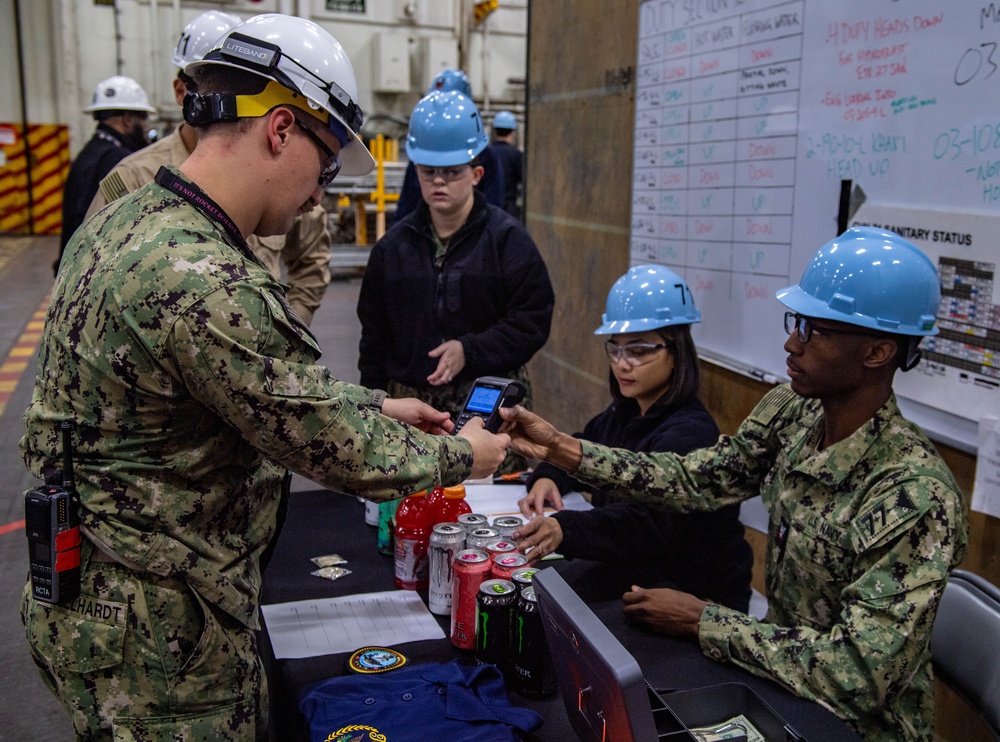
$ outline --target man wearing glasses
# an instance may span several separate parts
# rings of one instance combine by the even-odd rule
[[[286,297],[289,305],[306,325],[310,325],[331,280],[329,267],[331,238],[326,210],[319,204],[295,219],[289,233],[270,236],[251,235],[246,239],[249,247],[277,280],[284,280],[288,287]],[[182,122],[173,132],[120,162],[101,182],[87,212],[87,219],[109,203],[153,180],[158,169],[164,165],[180,166],[194,150],[197,143],[198,129]],[[242,20],[237,16],[217,10],[203,12],[186,25],[171,56],[171,62],[178,70],[173,82],[173,92],[178,105],[182,105],[188,92],[194,92],[193,80],[183,70],[191,62],[199,61],[214,48],[215,42]],[[323,188],[333,180],[328,173]]]
[[[622,596],[627,616],[665,634],[696,638],[705,654],[775,680],[800,695],[826,704],[868,740],[932,740],[934,692],[930,646],[931,630],[949,570],[961,561],[967,544],[967,523],[958,486],[929,439],[900,413],[891,385],[896,371],[916,365],[919,339],[933,334],[940,293],[935,267],[916,247],[893,233],[854,227],[819,250],[797,284],[778,292],[777,298],[791,310],[785,318],[788,383],[768,393],[735,434],[688,455],[627,453],[576,440],[522,409],[511,412],[513,446],[524,455],[541,458],[617,496],[681,511],[713,509],[761,495],[769,514],[766,580],[768,612],[763,621],[679,591],[634,589]]]
[[[411,116],[405,151],[415,166],[423,199],[415,210],[391,227],[371,251],[360,292],[357,311],[361,324],[359,366],[362,385],[387,389],[392,396],[417,397],[457,419],[468,392],[477,377],[489,375],[521,380],[528,390],[525,403],[530,407],[530,386],[525,365],[548,339],[555,298],[545,265],[527,229],[519,221],[485,199],[476,186],[484,174],[477,158],[489,142],[478,109],[470,98],[456,90],[435,91],[420,99]],[[503,466],[504,473],[525,468],[525,462],[513,455]]]
[[[321,26],[301,18],[265,13],[234,27],[203,60],[186,66],[198,90],[184,101],[186,122],[202,129],[197,147],[179,168],[161,167],[154,180],[97,213],[69,240],[40,344],[39,371],[21,442],[22,457],[35,476],[53,479],[63,457],[58,432],[61,422],[75,422],[75,473],[83,538],[79,597],[54,606],[26,585],[22,607],[29,647],[45,681],[67,709],[79,740],[184,739],[240,742],[267,738],[267,690],[256,645],[263,554],[277,531],[287,470],[293,470],[331,489],[380,501],[494,472],[506,453],[507,435],[491,435],[475,419],[454,436],[448,416],[415,399],[386,399],[385,392],[336,381],[318,362],[320,352],[312,335],[285,303],[284,289],[248,249],[246,236],[285,234],[296,217],[313,208],[337,171],[361,176],[375,165],[358,134],[363,121],[354,72],[340,44]]]

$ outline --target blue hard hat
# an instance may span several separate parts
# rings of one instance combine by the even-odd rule
[[[940,297],[939,279],[933,263],[918,247],[892,232],[870,227],[852,227],[820,249],[806,268],[798,284],[776,292],[777,299],[796,313],[809,317],[832,320],[891,333],[915,336],[936,335],[935,321]]]
[[[622,334],[657,329],[667,326],[697,323],[701,321],[701,314],[695,305],[692,293],[684,280],[672,270],[661,265],[650,264],[632,267],[614,283],[609,292],[601,326],[594,331],[596,335]]]
[[[494,115],[493,124],[494,129],[502,129],[515,130],[517,127],[517,122],[513,113],[507,110],[501,110]]]
[[[472,91],[468,76],[460,69],[449,68],[442,71],[436,75],[427,91],[427,94],[437,91],[457,91],[462,93],[472,99]]]
[[[419,101],[411,115],[405,149],[410,160],[416,164],[430,166],[452,166],[470,163],[489,143],[478,109],[470,98],[456,91],[430,93]]]

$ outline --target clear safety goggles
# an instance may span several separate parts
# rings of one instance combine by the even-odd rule
[[[421,165],[417,165],[416,169],[419,179],[428,182],[432,182],[439,177],[448,182],[453,182],[462,178],[467,175],[471,166],[469,165],[442,167],[434,167]]]
[[[630,366],[639,366],[651,362],[656,356],[658,350],[671,347],[665,343],[630,343],[621,345],[609,340],[604,343],[605,350],[611,362],[616,363],[624,359]]]

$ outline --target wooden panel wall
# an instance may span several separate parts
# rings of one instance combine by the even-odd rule
[[[525,199],[526,223],[546,259],[557,299],[550,340],[531,364],[536,409],[574,431],[608,404],[607,365],[600,340],[591,333],[600,323],[608,288],[628,267],[634,64],[638,5],[633,2],[545,2],[530,4]]]
[[[548,265],[556,292],[556,308],[550,341],[530,364],[537,410],[565,431],[575,431],[608,403],[607,368],[599,340],[591,334],[599,323],[608,288],[629,265],[628,233],[630,220],[634,92],[638,0],[547,0],[529,5],[528,94],[526,136],[526,222]],[[732,433],[769,387],[764,384],[709,364],[703,364],[702,396],[723,431]],[[1000,585],[1000,520],[972,512],[970,519],[970,550],[963,567]],[[940,692],[938,738],[945,740],[971,740],[969,714],[956,699]],[[939,446],[969,502],[974,479],[975,458],[946,446]],[[752,539],[759,561],[763,538]]]

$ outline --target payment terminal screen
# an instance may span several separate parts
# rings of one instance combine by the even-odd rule
[[[501,389],[484,387],[475,387],[466,408],[474,412],[479,412],[489,414],[494,408],[495,404],[501,393]]]

